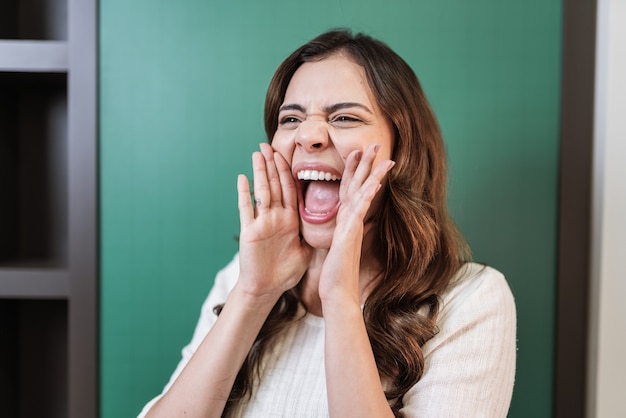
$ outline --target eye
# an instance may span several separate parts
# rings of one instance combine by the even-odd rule
[[[279,125],[284,128],[289,129],[293,129],[297,127],[300,122],[300,119],[294,116],[284,116],[279,119]]]
[[[359,118],[354,116],[346,115],[338,115],[330,118],[329,122],[335,126],[344,127],[355,127],[360,125],[364,122]]]

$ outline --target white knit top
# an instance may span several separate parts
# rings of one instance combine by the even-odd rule
[[[470,263],[454,281],[446,293],[442,295],[438,321],[439,333],[424,345],[425,371],[419,382],[404,395],[404,417],[506,417],[511,400],[515,372],[516,350],[516,313],[512,294],[502,274],[492,268]],[[304,318],[292,326],[264,364],[262,377],[249,402],[239,405],[229,416],[238,417],[328,417],[324,362],[324,319],[307,313]],[[165,393],[189,360],[216,319],[213,308],[223,302],[238,277],[239,263],[236,255],[232,262],[218,273],[214,286],[203,305],[200,318],[191,341],[182,351],[182,358],[164,390]],[[160,395],[145,406],[138,417],[143,417]]]

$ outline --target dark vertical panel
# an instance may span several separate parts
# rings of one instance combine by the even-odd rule
[[[97,73],[96,69],[97,55],[97,0],[68,0],[69,21],[68,32],[69,36],[68,123],[68,144],[70,151],[68,162],[69,217],[70,289],[70,300],[68,316],[69,326],[69,388],[70,396],[68,409],[70,418],[98,417],[98,319],[97,198],[98,194],[97,179]]]
[[[590,240],[594,90],[596,12],[596,1],[578,0],[564,0],[563,7],[562,106],[561,125],[560,176],[559,242],[555,379],[555,418],[581,418],[585,416],[588,316],[590,273]]]

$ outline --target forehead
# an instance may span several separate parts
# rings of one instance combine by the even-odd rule
[[[306,62],[300,66],[293,76],[288,86],[285,96],[284,103],[296,103],[306,105],[314,105],[318,102],[325,104],[330,104],[342,102],[357,102],[374,107],[375,101],[367,80],[364,69],[358,64],[344,55],[340,54],[335,54],[318,61]]]

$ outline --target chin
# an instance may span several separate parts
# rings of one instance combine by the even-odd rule
[[[335,222],[334,221],[319,225],[315,225],[303,223],[301,227],[301,232],[305,242],[314,249],[328,249],[330,248],[335,227]]]

